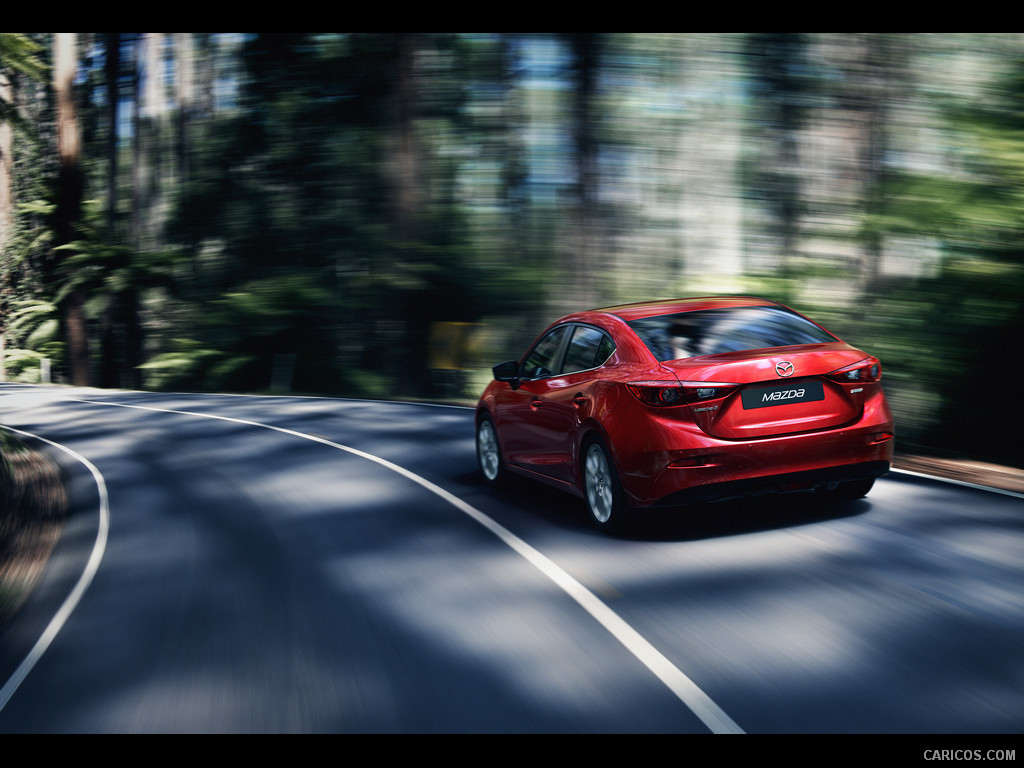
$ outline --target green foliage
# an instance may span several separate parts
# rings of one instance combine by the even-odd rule
[[[41,45],[23,33],[0,33],[0,67],[15,72],[25,75],[35,80],[40,81],[44,80],[47,74],[46,66],[39,59]]]
[[[50,328],[57,317],[57,309],[55,303],[43,300],[23,299],[14,301],[13,306],[14,311],[8,316],[8,331],[12,338],[22,341],[31,347],[33,339],[41,344],[55,339],[57,334],[47,335],[43,329]]]
[[[888,366],[887,373],[909,427],[903,445],[929,452],[1018,464],[1022,461],[1015,434],[1024,421],[1024,404],[1017,393],[1016,372],[1024,369],[1024,223],[1024,114],[1020,109],[1024,60],[1010,66],[1010,77],[979,106],[948,105],[949,133],[956,138],[956,159],[939,173],[891,172],[884,182],[885,208],[867,224],[886,236],[925,238],[934,244],[940,258],[931,274],[914,278],[891,279],[868,303],[869,331]]]
[[[7,336],[8,342],[4,352],[4,367],[10,380],[33,383],[41,380],[40,368],[42,359],[60,359],[63,351],[57,308],[52,302],[34,299],[21,299],[13,302],[13,310],[8,318]]]
[[[83,206],[84,218],[77,226],[79,239],[56,247],[54,252],[65,255],[60,262],[60,276],[56,286],[55,301],[58,305],[71,294],[78,293],[107,299],[127,292],[171,285],[173,271],[181,252],[173,248],[156,251],[142,251],[115,242],[100,224],[101,213],[98,201],[88,201]]]
[[[1024,67],[1010,57],[973,49],[967,38],[773,33],[714,36],[671,34],[570,38],[553,34],[277,33],[245,35],[239,48],[218,47],[216,34],[194,36],[207,78],[201,97],[172,114],[140,113],[118,155],[107,155],[106,76],[99,53],[109,38],[86,38],[80,88],[88,194],[108,189],[106,173],[119,166],[117,199],[87,205],[75,241],[53,250],[55,170],[52,121],[45,98],[25,113],[39,140],[16,145],[16,226],[0,257],[0,313],[7,336],[6,368],[14,377],[36,376],[41,356],[62,368],[61,303],[68,295],[85,296],[94,370],[105,385],[139,371],[153,388],[262,390],[270,386],[279,361],[295,359],[291,385],[302,392],[435,395],[427,359],[431,326],[440,322],[491,322],[488,344],[520,350],[550,313],[577,300],[577,289],[606,303],[717,290],[767,295],[804,310],[883,360],[904,447],[1013,460],[1014,446],[987,438],[1024,423],[1024,414],[988,408],[995,396],[1016,404],[1012,390],[976,397],[975,381],[1012,382],[1006,371],[1020,361],[1024,291]],[[45,51],[29,36],[0,33],[0,66],[24,78],[44,75]],[[728,270],[706,256],[741,240],[698,220],[732,194],[745,231]],[[999,86],[959,93],[959,68],[943,81],[934,60],[982,69],[976,80],[992,87],[996,61],[1006,76]],[[901,241],[920,246],[907,273],[886,271],[885,258]],[[144,66],[139,37],[122,35],[122,67]],[[125,70],[119,85],[124,98],[139,73]],[[231,98],[205,100],[226,84]]]
[[[167,345],[171,348],[139,366],[147,374],[146,385],[153,389],[202,389],[210,373],[215,370],[223,374],[231,370],[231,362],[224,353],[213,349],[205,348],[201,342],[193,339],[174,339]],[[237,361],[235,365],[240,365],[246,361]]]
[[[35,40],[23,33],[0,33],[0,77],[22,76],[35,81],[44,81],[48,70],[40,57],[42,47]],[[28,124],[16,106],[0,97],[0,122],[5,122],[22,131],[28,129]]]

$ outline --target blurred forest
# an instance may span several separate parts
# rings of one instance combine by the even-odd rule
[[[274,33],[0,33],[0,380],[150,389],[305,392],[358,397],[475,398],[496,362],[518,356],[546,323],[573,309],[647,299],[725,293],[759,294],[795,307],[882,360],[901,451],[1023,465],[1016,439],[1024,424],[1018,377],[1024,370],[1024,36],[1017,34]]]

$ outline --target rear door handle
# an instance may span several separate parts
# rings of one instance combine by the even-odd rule
[[[573,404],[578,408],[585,404],[588,398],[583,395],[578,395],[573,398]]]

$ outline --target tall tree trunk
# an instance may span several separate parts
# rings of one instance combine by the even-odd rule
[[[13,206],[12,187],[13,165],[11,153],[13,136],[10,124],[0,117],[0,254],[4,251],[11,236],[13,221]],[[0,381],[6,380],[4,345],[7,319],[3,316],[0,320]],[[4,75],[0,73],[0,101],[9,104],[13,109],[13,88],[10,82]]]
[[[13,219],[12,177],[13,171],[12,152],[12,129],[10,123],[0,118],[0,251],[4,248],[10,235]],[[13,88],[6,76],[0,73],[0,101],[9,105],[13,110]]]
[[[896,85],[901,71],[897,50],[885,32],[865,35],[862,71],[865,92],[859,98],[863,125],[863,160],[865,183],[863,206],[869,220],[877,220],[883,211],[882,183],[884,172],[884,158],[888,149],[887,132],[890,104],[902,102],[893,98],[897,93]],[[878,291],[884,243],[876,225],[872,223],[865,230],[861,238],[862,259],[861,268],[862,294],[869,296]]]
[[[853,145],[849,175],[857,184],[857,195],[853,202],[860,211],[870,216],[877,213],[877,193],[882,167],[884,144],[885,113],[888,107],[886,100],[886,74],[884,70],[884,36],[876,33],[843,34],[830,43],[840,56],[839,60],[845,74],[836,96],[836,102],[848,125],[848,133]],[[858,289],[862,297],[870,295],[877,281],[881,251],[880,240],[874,230],[868,229],[859,239]]]
[[[102,38],[105,52],[105,74],[107,97],[106,121],[107,125],[107,206],[106,215],[108,236],[113,242],[118,240],[119,155],[118,122],[120,95],[119,86],[120,64],[120,33],[105,33]],[[117,386],[118,356],[118,330],[117,325],[118,299],[116,295],[110,297],[102,317],[99,342],[100,346],[100,359],[98,375],[99,385],[103,387]]]
[[[107,115],[108,133],[106,150],[108,167],[107,184],[107,222],[111,237],[116,236],[118,225],[119,171],[119,127],[121,44],[121,33],[106,33],[104,38],[105,56],[105,71],[107,95]]]
[[[194,58],[192,33],[175,33],[174,41],[176,84],[175,92],[176,108],[175,154],[179,187],[188,181],[189,174],[188,151],[188,132],[194,109],[195,97],[195,89],[193,63]]]
[[[162,68],[163,62],[164,37],[162,33],[140,33],[135,44],[135,111],[133,117],[134,130],[133,187],[133,243],[138,250],[160,247],[162,217],[160,172],[163,156],[161,125],[165,117]]]
[[[415,33],[398,33],[396,39],[396,97],[394,205],[395,230],[398,243],[396,256],[404,269],[420,258],[416,245],[421,236],[422,194],[420,159],[420,149],[416,126],[417,106],[417,88],[415,68],[418,42]],[[408,292],[402,300],[404,316],[407,370],[411,371],[410,382],[416,394],[425,395],[430,393],[429,359],[427,353],[434,307],[429,290],[421,288]]]
[[[416,105],[415,63],[416,43],[413,33],[400,33],[397,38],[397,118],[396,123],[397,143],[395,164],[396,170],[396,209],[398,234],[401,239],[411,241],[417,238],[417,220],[420,214],[421,194],[418,141],[415,128]]]
[[[757,139],[767,142],[765,148],[758,156],[757,186],[754,191],[763,199],[769,215],[767,231],[777,239],[777,248],[783,276],[795,277],[805,202],[800,164],[801,132],[804,128],[808,86],[805,38],[797,33],[756,33],[748,39],[748,53],[751,57],[753,79],[758,86],[756,93]]]
[[[572,121],[576,171],[574,226],[570,245],[571,273],[575,293],[574,303],[580,306],[590,306],[598,302],[597,276],[600,270],[597,248],[596,228],[598,224],[598,180],[597,165],[598,143],[593,105],[596,94],[601,50],[601,33],[570,33],[568,38],[574,63],[575,72]]]
[[[56,245],[71,243],[76,237],[75,226],[80,219],[83,188],[83,176],[80,164],[80,137],[73,85],[77,62],[76,48],[77,38],[76,33],[54,33],[54,50],[53,85],[56,97],[56,115],[59,170],[55,223]],[[89,385],[88,329],[84,309],[84,297],[78,292],[73,292],[61,302],[61,311],[67,343],[68,366],[71,382],[77,385]],[[55,276],[65,277],[58,262]]]

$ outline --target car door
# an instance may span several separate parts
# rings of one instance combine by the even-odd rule
[[[546,474],[542,468],[556,460],[556,451],[548,438],[554,426],[546,426],[544,422],[551,414],[550,409],[541,409],[549,388],[549,382],[560,369],[571,330],[571,325],[561,325],[554,328],[539,339],[520,363],[518,383],[503,390],[496,395],[494,406],[496,425],[501,436],[503,453],[510,464]]]
[[[559,481],[572,483],[575,478],[575,437],[580,424],[580,407],[589,399],[594,369],[609,356],[612,347],[610,339],[595,327],[567,324],[556,328],[538,342],[523,361],[520,386],[514,390],[504,406],[507,422],[503,427],[507,438],[505,452],[510,463]]]

